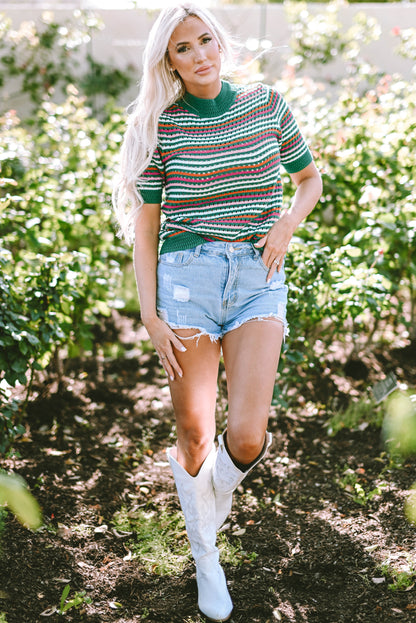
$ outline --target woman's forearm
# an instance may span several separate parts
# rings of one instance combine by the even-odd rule
[[[157,283],[158,240],[160,217],[160,211],[159,206],[151,206],[145,204],[142,208],[136,223],[134,250],[133,256],[135,276],[139,299],[142,320],[145,325],[152,322],[157,316],[156,305]]]
[[[163,366],[172,381],[177,377],[182,377],[183,373],[176,357],[176,351],[185,352],[186,348],[165,321],[159,318],[157,314],[157,281],[158,247],[160,220],[160,205],[154,204],[143,204],[136,222],[134,252],[134,266],[136,281],[140,304],[141,318]]]
[[[291,176],[297,185],[296,191],[293,198],[290,208],[283,213],[281,217],[285,220],[285,225],[291,229],[293,234],[296,229],[299,225],[309,214],[313,209],[318,201],[322,193],[322,182],[320,174],[312,162],[306,169],[297,176],[296,174]]]
[[[299,224],[305,219],[312,210],[321,196],[322,190],[322,184],[321,177],[313,162],[297,173],[291,174],[291,178],[296,186],[296,191],[290,208],[282,213],[280,217],[274,224],[266,235],[254,244],[258,248],[263,247],[262,258],[264,263],[270,268],[267,276],[269,282],[273,274],[276,269],[280,271],[292,237]]]
[[[142,320],[145,325],[156,317],[156,287],[157,247],[155,250],[153,241],[145,235],[138,240],[136,239],[134,250],[134,269]]]

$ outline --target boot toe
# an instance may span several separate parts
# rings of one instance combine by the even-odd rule
[[[225,575],[220,565],[216,564],[209,569],[197,569],[198,599],[198,606],[201,612],[209,619],[217,622],[226,621],[230,618],[233,608],[233,604],[227,588]]]

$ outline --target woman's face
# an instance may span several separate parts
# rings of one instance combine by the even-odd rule
[[[177,71],[181,78],[187,91],[193,95],[199,97],[213,99],[218,95],[221,89],[220,71],[221,61],[219,44],[206,24],[197,17],[189,16],[179,24],[172,34],[168,46],[169,60],[171,68]]]

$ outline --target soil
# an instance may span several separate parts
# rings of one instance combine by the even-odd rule
[[[163,575],[146,567],[143,560],[128,554],[131,535],[113,529],[114,514],[123,507],[176,512],[179,506],[165,452],[174,439],[174,422],[166,380],[139,319],[118,316],[96,337],[102,348],[86,361],[67,360],[62,378],[44,374],[36,379],[28,413],[31,427],[15,445],[16,454],[0,465],[23,476],[42,507],[45,525],[36,532],[25,529],[9,512],[1,538],[0,581],[0,610],[8,623],[37,623],[43,621],[194,623],[206,621],[197,611],[195,573],[190,559],[183,571]],[[367,623],[411,622],[416,620],[416,528],[405,517],[404,504],[416,476],[414,460],[393,461],[386,451],[380,428],[368,424],[330,436],[324,394],[338,394],[339,404],[348,392],[357,394],[371,382],[371,370],[395,371],[400,380],[416,385],[416,353],[408,348],[381,354],[365,364],[363,371],[349,360],[340,375],[340,361],[326,364],[332,369],[309,386],[307,397],[301,396],[295,409],[272,408],[269,429],[275,438],[269,455],[246,479],[235,494],[232,514],[224,531],[230,543],[240,551],[240,562],[223,564],[235,606],[230,622]],[[59,615],[62,590],[70,584],[70,598],[82,590],[89,599]],[[225,408],[219,398],[218,431],[225,425]]]

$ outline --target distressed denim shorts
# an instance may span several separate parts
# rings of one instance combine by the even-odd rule
[[[288,289],[285,283],[284,265],[279,272],[275,271],[269,283],[265,282],[269,270],[263,262],[260,251],[250,243],[218,242],[206,242],[194,248],[162,254],[159,260],[157,272],[157,313],[172,329],[187,328],[198,330],[198,335],[208,335],[214,340],[221,339],[226,333],[239,327],[250,320],[261,319],[277,319],[284,325],[284,334],[287,334],[286,310]]]

